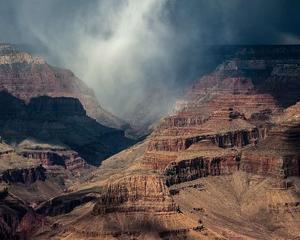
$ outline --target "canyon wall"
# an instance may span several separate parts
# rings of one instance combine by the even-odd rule
[[[61,158],[68,159],[69,165],[73,165],[80,164],[81,160],[76,155],[82,158],[88,163],[92,165],[99,165],[103,159],[125,148],[135,142],[125,137],[123,131],[103,126],[93,119],[88,117],[83,107],[78,99],[64,97],[54,98],[45,96],[31,99],[29,103],[27,104],[17,98],[6,92],[0,92],[0,109],[1,113],[0,120],[1,125],[0,130],[1,137],[8,142],[20,144],[24,141],[32,139],[41,143],[48,143],[48,145],[57,145],[71,151]],[[36,151],[34,156],[37,157]]]
[[[299,80],[297,67],[300,57],[300,48],[289,47],[285,49],[279,46],[277,48],[249,47],[227,50],[230,57],[211,73],[202,77],[189,88],[183,98],[178,100],[175,108],[170,115],[161,120],[153,132],[143,141],[104,161],[92,174],[78,180],[62,194],[48,199],[35,207],[34,211],[49,220],[51,227],[40,233],[39,237],[49,238],[67,236],[73,239],[91,238],[140,239],[173,239],[210,239],[223,238],[284,239],[295,238],[299,231],[298,211],[299,195],[299,125],[299,103],[289,108],[285,108],[299,101]],[[115,133],[105,128],[100,136],[96,134],[98,127],[86,127],[97,124],[84,116],[84,108],[77,106],[76,100],[71,100],[71,117],[60,118],[60,108],[54,108],[55,102],[47,98],[43,104],[37,99],[32,108],[38,117],[30,118],[36,128],[38,122],[46,116],[56,123],[49,128],[48,123],[42,122],[47,128],[41,128],[43,134],[34,137],[60,136],[60,148],[23,146],[20,152],[24,156],[40,159],[46,168],[54,164],[61,164],[68,170],[68,158],[77,162],[77,152],[82,159],[86,159],[82,153],[101,148],[106,149],[107,145],[97,144],[90,146],[94,141],[111,137]],[[28,118],[26,103],[23,103],[11,109],[1,118],[6,120],[17,115],[21,119]],[[77,151],[75,143],[87,147],[84,152]],[[14,134],[19,128],[13,128],[7,134]],[[278,90],[286,84],[286,91]],[[288,225],[280,218],[287,220]]]
[[[79,99],[84,108],[89,116],[95,119],[103,125],[120,129],[128,127],[128,124],[102,108],[95,97],[94,92],[90,89],[78,78],[74,75],[71,71],[51,66],[42,59],[38,57],[34,57],[28,53],[18,50],[7,44],[0,44],[0,91],[6,91],[16,97],[28,103],[33,98],[42,96],[59,97],[70,97]]]
[[[0,145],[0,182],[6,184],[10,184],[19,183],[28,185],[35,182],[39,180],[44,181],[46,177],[45,170],[38,161],[31,158],[25,158],[17,154],[13,148],[6,144],[2,142]]]

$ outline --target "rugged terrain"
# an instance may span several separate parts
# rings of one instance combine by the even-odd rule
[[[28,104],[6,92],[0,92],[0,107],[1,111],[0,120],[0,133],[3,139],[12,144],[21,144],[24,140],[33,139],[41,143],[48,143],[54,145],[59,145],[75,151],[91,165],[99,165],[100,161],[117,152],[129,146],[133,141],[126,138],[123,131],[106,127],[100,124],[95,120],[87,116],[86,112],[78,99],[66,97],[59,97],[55,98],[46,96],[32,98]],[[31,147],[33,151],[35,146],[28,146],[30,142],[27,142],[27,152]]]
[[[16,203],[21,214],[17,211],[7,213],[3,211],[3,234],[12,238],[16,236],[26,236],[32,239],[297,239],[300,235],[300,76],[300,46],[235,46],[222,48],[221,52],[226,60],[212,72],[202,77],[187,90],[185,96],[177,101],[173,113],[162,119],[153,132],[143,141],[103,161],[101,165],[91,173],[75,179],[56,194],[37,201],[28,195],[23,202]],[[53,152],[60,156],[72,155],[77,165],[82,163],[70,149],[55,145],[51,148],[45,143],[27,142],[33,140],[21,139],[16,150],[21,157],[36,163],[36,158],[43,159],[45,155],[38,153],[41,148],[46,150],[52,157],[46,157],[41,163],[47,166],[54,162],[61,164],[60,157],[53,157]],[[8,186],[5,182],[2,201],[5,207],[13,195],[22,199],[20,189],[14,183]],[[43,167],[46,171],[46,178],[35,180],[41,185],[46,185],[48,180],[54,184],[53,175],[47,174],[47,167]],[[73,103],[71,119],[75,119],[82,114],[82,108]],[[37,109],[39,98],[33,100],[24,108]],[[60,132],[55,134],[66,146],[72,146]],[[42,222],[41,228],[35,229],[31,227],[35,221]],[[8,226],[5,215],[17,220]],[[7,137],[17,130],[6,127]],[[47,115],[47,107],[43,107],[39,116]],[[37,131],[35,138],[43,138],[44,132]],[[87,119],[77,130],[86,129]],[[7,111],[11,117],[17,114],[12,111]],[[88,131],[93,136],[96,130]],[[28,109],[23,115],[28,117]],[[52,119],[58,121],[54,113]]]
[[[33,209],[37,205],[66,191],[69,186],[85,176],[100,164],[102,160],[132,145],[134,141],[125,137],[125,132],[119,128],[124,128],[124,123],[101,108],[92,92],[77,78],[69,71],[50,66],[42,59],[34,57],[27,53],[16,50],[9,45],[2,45],[0,47],[0,172],[1,195],[0,206],[1,210],[0,223],[1,232],[0,239],[6,239],[27,238],[27,232],[34,228],[35,221],[44,221],[42,216],[37,216]],[[100,122],[113,127],[103,126]]]
[[[50,174],[64,178],[64,182],[72,182],[73,177],[79,177],[92,170],[93,166],[99,166],[102,160],[120,151],[134,143],[134,141],[127,138],[123,129],[125,123],[102,109],[92,91],[69,70],[60,69],[47,64],[44,60],[17,49],[8,44],[0,44],[0,136],[7,143],[14,146],[17,152],[21,156],[38,160]]]
[[[86,111],[88,116],[95,119],[100,123],[106,126],[116,128],[123,129],[128,128],[128,124],[110,113],[101,107],[96,98],[92,90],[88,88],[85,84],[70,71],[49,65],[45,60],[39,57],[35,57],[26,52],[19,50],[11,45],[7,44],[0,44],[0,91],[4,90],[27,103],[33,98],[42,96],[59,97],[70,97],[79,99],[81,103]]]

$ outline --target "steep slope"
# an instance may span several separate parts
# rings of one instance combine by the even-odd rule
[[[299,230],[299,177],[291,180],[293,180],[293,187],[286,189],[274,187],[274,179],[267,177],[250,174],[240,171],[226,176],[210,176],[172,186],[171,191],[178,192],[174,196],[174,200],[179,206],[183,213],[193,219],[201,219],[204,226],[212,231],[220,234],[225,239],[297,239],[300,233]]]
[[[39,161],[31,158],[25,158],[19,155],[8,145],[4,143],[0,143],[0,181],[3,185],[8,184],[19,183],[23,183],[30,184],[35,182],[38,180],[45,180],[45,169],[41,165]]]
[[[24,202],[13,194],[12,194],[5,188],[1,187],[0,192],[0,238],[9,240],[20,239],[28,239],[31,234],[36,231],[39,227],[43,227],[46,222],[44,218],[35,214],[34,210]]]
[[[54,98],[45,96],[31,99],[27,105],[22,101],[15,97],[5,92],[0,92],[0,133],[3,138],[10,143],[16,143],[18,144],[27,139],[35,139],[40,142],[55,145],[60,145],[76,151],[88,163],[94,165],[99,165],[102,160],[115,153],[129,146],[133,141],[126,138],[123,131],[106,127],[100,124],[95,120],[87,116],[85,111],[78,99],[63,97]]]
[[[60,97],[70,97],[79,99],[81,103],[86,111],[88,116],[95,119],[100,123],[106,126],[117,128],[127,128],[126,123],[105,110],[99,104],[92,90],[87,87],[83,82],[74,75],[71,71],[54,67],[46,63],[43,59],[33,56],[26,52],[20,51],[7,44],[0,44],[0,91],[4,90],[16,97],[28,103],[32,98],[41,96]]]
[[[93,119],[88,117],[83,107],[78,99],[63,97],[54,98],[45,96],[31,99],[28,104],[6,92],[0,92],[0,183],[1,187],[0,194],[0,237],[4,239],[28,239],[31,234],[37,230],[36,224],[47,224],[42,216],[38,216],[33,208],[42,202],[61,194],[75,181],[86,175],[95,167],[91,165],[99,165],[103,159],[129,146],[133,141],[126,138],[123,131],[103,126]],[[11,143],[14,147],[7,144]]]
[[[163,119],[152,134],[143,141],[103,161],[102,165],[91,174],[80,179],[63,194],[52,198],[37,205],[34,210],[48,221],[49,225],[32,235],[33,239],[133,239],[296,239],[299,235],[300,170],[299,131],[299,76],[290,77],[292,71],[286,70],[292,63],[296,69],[299,63],[300,46],[285,46],[257,47],[226,48],[229,53],[229,59],[219,66],[216,70],[197,81],[176,104],[173,114]],[[285,85],[287,90],[279,92],[277,86]],[[273,72],[280,64],[284,70]]]
[[[26,195],[31,197],[37,202],[40,197],[40,201],[44,201],[55,194],[63,193],[61,188],[52,184],[53,189],[51,189],[46,171],[46,170],[37,159],[30,158],[26,158],[18,154],[15,149],[5,143],[1,139],[0,146],[0,239],[24,239],[28,238],[32,231],[36,230],[38,225],[45,223],[43,217],[37,215],[30,206],[33,202],[30,202],[30,198],[27,198]],[[39,184],[42,191],[38,192],[36,188]]]
[[[71,188],[71,192],[50,200],[42,204],[36,208],[36,212],[44,216],[48,216],[47,219],[52,227],[34,235],[34,239],[54,239],[58,237],[62,238],[79,239],[87,238],[96,239],[142,239],[192,239],[196,236],[201,239],[210,239],[214,234],[204,229],[202,225],[195,220],[191,220],[181,213],[177,206],[174,202],[167,188],[164,183],[164,179],[155,172],[147,168],[141,167],[140,163],[140,159],[145,149],[146,142],[134,146],[104,161],[100,168],[80,184],[76,184]]]
[[[130,108],[122,114],[122,118],[126,119],[134,127],[135,133],[151,133],[161,117],[168,115],[174,103],[174,100],[182,96],[185,88],[189,88],[195,79],[211,73],[219,65],[224,62],[223,67],[227,69],[227,74],[236,74],[236,69],[242,71],[244,77],[251,78],[255,86],[259,84],[258,88],[265,93],[272,93],[276,100],[280,98],[280,102],[286,106],[295,103],[292,96],[300,92],[292,86],[297,85],[297,75],[300,67],[296,65],[300,63],[299,45],[265,45],[261,46],[257,45],[251,46],[241,45],[221,46],[207,46],[200,48],[195,48],[192,52],[182,54],[190,57],[187,61],[187,57],[177,60],[182,62],[180,66],[174,70],[171,81],[164,82],[162,86],[155,84],[155,86],[147,86],[143,97],[134,108]],[[287,95],[286,92],[291,92],[291,97]],[[286,91],[281,91],[281,89],[286,89]]]

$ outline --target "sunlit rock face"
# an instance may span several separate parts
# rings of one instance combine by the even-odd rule
[[[116,212],[176,212],[176,206],[172,200],[169,194],[168,190],[163,182],[163,179],[154,175],[144,176],[135,175],[137,176],[132,176],[122,179],[107,186],[107,187],[103,193],[103,198],[102,196],[94,207],[93,214],[102,214]]]
[[[246,170],[256,174],[269,174],[281,175],[280,171],[287,172],[281,176],[299,175],[297,156],[293,156],[290,160],[283,160],[279,156],[276,161],[272,156],[269,162],[263,163],[259,156],[251,157],[256,145],[261,146],[281,135],[281,141],[287,141],[287,135],[298,135],[290,132],[296,131],[296,127],[285,124],[277,126],[275,119],[280,117],[284,108],[293,104],[300,100],[300,90],[298,69],[300,61],[299,46],[270,46],[265,48],[258,46],[239,47],[225,48],[224,52],[228,52],[229,58],[217,67],[215,71],[199,79],[188,89],[184,97],[176,103],[174,113],[167,117],[163,118],[149,138],[149,143],[144,159],[145,164],[157,169],[163,170],[167,167],[168,176],[172,171],[181,173],[185,171],[179,169],[184,167],[187,175],[187,179],[195,178],[195,176],[207,176],[211,172],[215,175],[227,172],[222,169],[222,165],[227,166],[226,161],[220,159],[212,163],[200,151],[197,157],[194,153],[193,160],[189,158],[189,147],[204,141],[209,141],[222,149],[231,149],[236,151],[233,158],[228,158],[228,165],[235,169]],[[217,163],[217,171],[211,171],[210,168]],[[217,152],[214,148],[210,154],[217,156]],[[250,168],[251,160],[256,167]],[[284,152],[283,148],[278,148],[278,152]],[[200,167],[195,167],[195,160]],[[171,182],[180,181],[172,178]],[[286,168],[295,170],[283,170]],[[181,157],[187,155],[186,159]],[[291,108],[296,109],[297,105]],[[291,111],[287,110],[286,115]],[[269,149],[270,145],[264,149]],[[206,152],[210,152],[209,147]],[[181,175],[180,179],[185,179]]]
[[[126,123],[105,110],[101,107],[96,98],[93,91],[86,86],[81,80],[74,75],[71,71],[52,66],[48,64],[42,59],[38,57],[34,57],[28,53],[14,49],[11,45],[1,44],[0,47],[0,90],[4,90],[16,97],[28,103],[32,98],[41,96],[60,97],[70,97],[79,99],[87,113],[87,115],[95,119],[100,123],[107,126],[117,128],[127,128]]]
[[[26,158],[16,153],[16,151],[10,146],[0,141],[0,183],[4,184],[11,184],[18,183],[27,184],[31,184],[39,180],[44,181],[46,177],[45,170],[42,166],[39,161],[32,158]]]
[[[300,160],[299,156],[300,152],[299,143],[300,140],[299,135],[300,127],[299,114],[299,101],[298,103],[286,109],[279,115],[273,117],[274,125],[270,130],[267,137],[256,145],[249,148],[242,152],[241,165],[241,169],[248,172],[253,172],[257,174],[266,175],[268,174],[277,177],[286,178],[292,176],[300,176]]]
[[[73,239],[91,238],[96,239],[233,239],[293,239],[299,236],[299,207],[300,167],[299,139],[300,111],[299,78],[297,72],[300,53],[299,47],[284,47],[280,46],[262,47],[225,47],[228,59],[210,73],[202,77],[188,88],[185,95],[177,102],[172,114],[162,119],[152,133],[143,141],[103,161],[100,167],[72,185],[61,194],[40,202],[34,209],[35,213],[42,215],[48,222],[40,232],[31,232],[31,236],[42,239],[68,238]],[[77,119],[86,130],[90,120],[84,120],[85,109],[77,105],[76,100],[39,98],[31,100],[29,104],[11,104],[2,118],[7,119],[18,116],[22,119],[28,118],[27,108],[36,113],[36,122],[46,117],[61,124],[66,124],[66,119]],[[69,158],[64,163],[66,168],[76,172],[81,163],[74,151],[63,147],[27,144],[25,140],[20,143],[20,154],[28,158],[41,159],[45,169],[50,171],[53,164],[59,164],[63,157]],[[67,132],[77,140],[72,143],[83,142],[82,138],[78,134],[94,140],[95,128],[88,128],[88,133],[79,131],[75,133],[67,128]],[[65,134],[62,125],[54,125],[56,136],[61,136],[62,141],[71,140]],[[69,108],[69,113],[61,120],[61,113]],[[286,92],[279,89],[286,84]],[[42,134],[37,136],[47,136],[43,128]],[[60,107],[54,107],[56,102],[60,102]],[[13,134],[16,128],[6,134]]]

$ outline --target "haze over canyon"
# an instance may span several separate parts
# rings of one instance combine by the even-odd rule
[[[0,239],[41,239],[139,240],[256,239],[300,239],[300,57],[299,2],[295,0],[255,0],[247,3],[241,0],[172,0],[71,0],[0,0]]]

